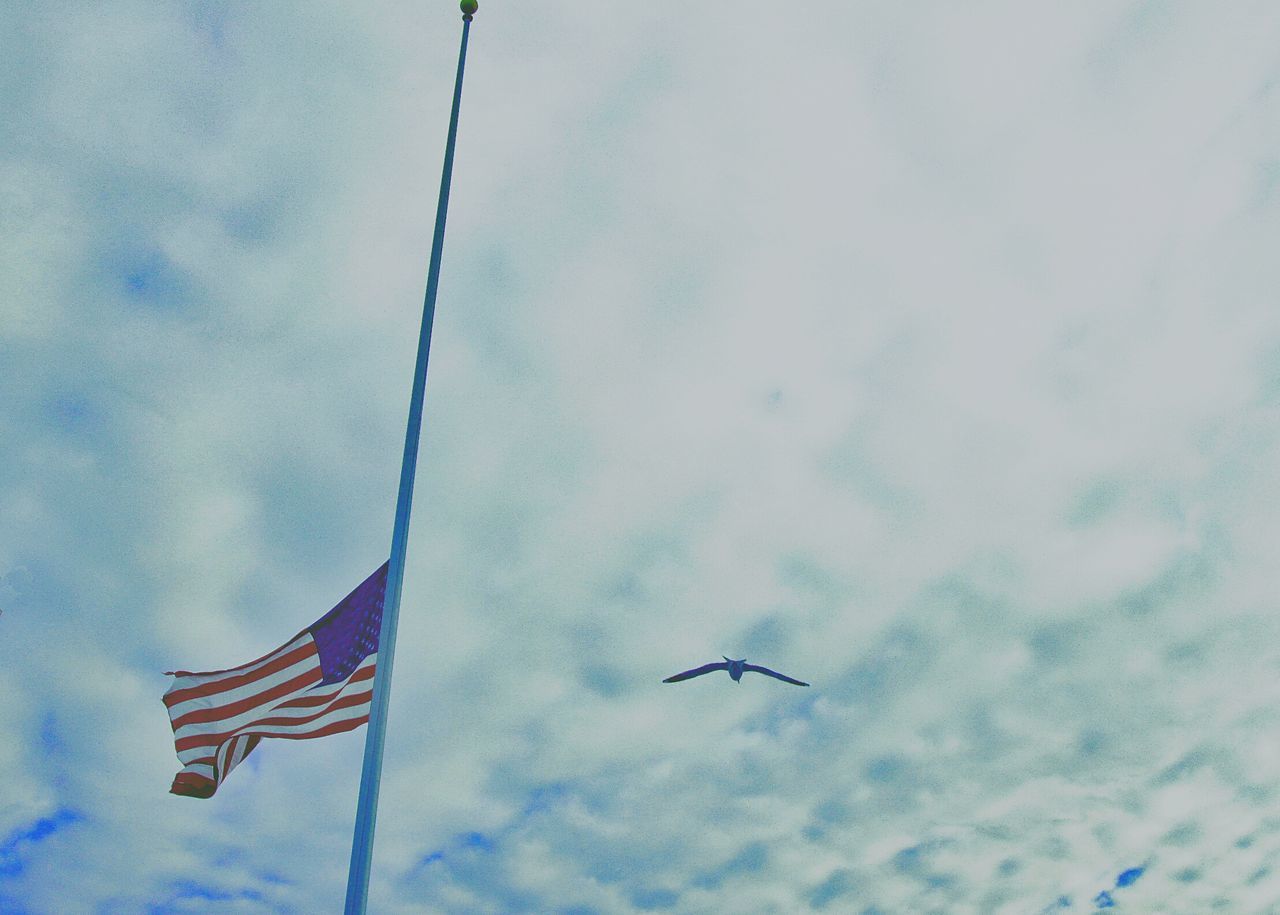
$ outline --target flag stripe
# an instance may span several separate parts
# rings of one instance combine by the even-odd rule
[[[278,707],[279,709],[316,707],[322,705],[345,688],[345,684],[328,693],[319,693],[312,691],[306,694],[281,703]],[[370,656],[368,666],[363,666],[355,671],[347,682],[352,684],[374,679],[376,668],[372,662],[376,656]]]
[[[275,702],[263,703],[237,716],[212,722],[191,724],[175,731],[175,747],[180,757],[191,748],[209,742],[209,738],[234,733],[261,717],[274,712],[279,704],[279,700]]]
[[[305,724],[323,716],[331,709],[348,707],[351,696],[341,697],[341,690],[338,695],[333,697],[327,706],[318,710],[306,707],[283,709],[276,705],[265,705],[255,708],[251,715],[244,716],[229,728],[230,721],[215,722],[227,730],[215,732],[207,730],[199,731],[175,738],[175,745],[180,754],[199,747],[216,746],[262,721],[269,721],[274,724],[283,723]],[[357,694],[365,697],[364,701],[368,701],[372,691],[367,690]]]
[[[277,648],[257,659],[235,667],[216,671],[193,672],[184,670],[168,671],[165,675],[180,677],[199,677],[211,680],[250,671],[257,666],[269,660],[298,641],[307,632],[304,630],[286,643],[282,648]]]
[[[317,693],[318,685],[311,690],[295,688],[291,698],[281,699],[278,688],[270,689],[271,698],[260,701],[248,700],[236,704],[235,708],[223,707],[229,714],[211,716],[202,720],[186,721],[187,716],[174,722],[175,744],[181,755],[182,751],[222,739],[225,735],[234,733],[267,713],[303,715],[316,708],[323,706],[352,685],[365,682],[374,676],[376,656],[370,655],[347,681]],[[320,678],[318,666],[296,679],[303,686],[317,684]]]
[[[245,673],[208,680],[198,673],[179,678],[163,697],[165,703],[170,709],[182,702],[205,697],[255,683],[264,677],[288,667],[317,652],[309,634],[304,634],[300,642],[285,647],[291,650],[283,650],[264,662],[260,667]],[[178,688],[182,680],[196,680],[197,684],[184,688]]]
[[[282,655],[305,643],[305,637],[308,633],[304,630],[279,648],[248,664],[216,672],[196,672],[184,671],[168,672],[177,679],[168,692],[171,693],[180,687],[180,681],[187,678],[196,678],[202,683],[213,683],[256,672]]]
[[[301,690],[318,683],[322,678],[322,672],[318,663],[313,663],[308,666],[293,665],[286,671],[295,675],[276,683],[270,683],[264,688],[250,695],[215,706],[198,707],[172,718],[172,724],[175,734],[190,725],[203,724],[228,720],[271,703],[275,700],[284,700]],[[295,674],[299,667],[304,668]]]
[[[368,703],[371,699],[371,691],[354,696],[339,698],[325,708],[308,715],[276,715],[254,719],[233,730],[216,734],[199,734],[177,740],[180,760],[183,754],[197,753],[208,748],[219,747],[238,735],[246,733],[261,733],[260,725],[301,727],[359,702]],[[308,710],[294,710],[300,712]]]
[[[171,794],[201,798],[209,798],[215,793],[217,784],[212,778],[186,771],[181,771],[175,777],[170,790]]]
[[[357,709],[341,710],[340,714],[325,719],[326,723],[318,727],[313,726],[305,729],[295,729],[283,726],[274,726],[254,729],[253,733],[258,736],[291,739],[301,739],[326,735],[352,729],[368,721],[370,709],[367,705]]]
[[[170,710],[171,724],[176,728],[184,726],[180,723],[190,713],[210,708],[220,708],[233,705],[242,701],[255,699],[280,684],[293,681],[300,677],[312,677],[299,683],[299,692],[304,691],[308,687],[321,685],[320,667],[315,656],[309,656],[283,670],[275,672],[254,685],[245,685],[227,692],[189,701]]]
[[[363,705],[367,706],[371,702],[372,690],[338,698],[323,710],[312,715],[304,717],[297,717],[285,715],[269,717],[261,719],[255,723],[253,733],[259,733],[262,726],[279,726],[283,725],[298,726],[311,723],[341,710]]]

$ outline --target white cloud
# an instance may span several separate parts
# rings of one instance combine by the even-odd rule
[[[493,0],[474,23],[400,636],[373,892],[377,911],[972,911],[1088,910],[1103,890],[1123,905],[1257,908],[1274,895],[1274,580],[1276,141],[1271,105],[1275,14],[1261,3],[1219,10],[1153,4],[784,6],[502,4]],[[313,620],[385,557],[457,35],[455,15],[391,5],[286,4],[119,5],[5,13],[0,100],[25,126],[0,141],[0,365],[5,366],[0,481],[0,725],[0,850],[63,809],[84,817],[0,856],[0,908],[19,898],[33,911],[322,911],[342,894],[361,736],[262,747],[209,804],[173,798],[160,670],[247,661]],[[815,683],[811,690],[721,678],[663,686],[662,676],[724,654],[755,659]]]

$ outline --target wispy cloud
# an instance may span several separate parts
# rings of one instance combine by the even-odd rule
[[[475,21],[407,576],[372,898],[377,911],[1089,911],[1102,906],[1263,909],[1276,894],[1274,697],[1277,387],[1276,11],[1260,2],[1213,10],[1175,4],[843,4],[631,7],[490,0]],[[455,14],[384,3],[122,4],[0,10],[0,102],[16,127],[0,136],[0,611],[0,906],[26,912],[326,911],[343,892],[361,735],[264,746],[209,805],[167,796],[173,765],[160,670],[221,667],[261,655],[324,611],[385,557],[458,26]],[[814,682],[806,696],[774,682],[661,685],[664,675],[720,654],[748,657]]]

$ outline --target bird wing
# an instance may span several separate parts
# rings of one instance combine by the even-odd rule
[[[750,664],[746,664],[743,671],[751,671],[761,673],[791,684],[801,686],[809,686],[810,684],[797,680],[761,666]]]
[[[682,672],[667,678],[662,681],[665,683],[671,683],[685,680],[719,670],[727,670],[728,666],[727,662],[717,662],[705,664],[699,667]]]

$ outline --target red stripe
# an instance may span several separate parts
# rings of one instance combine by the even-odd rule
[[[193,710],[172,720],[172,726],[174,731],[187,724],[214,722],[231,718],[271,701],[299,691],[322,679],[322,672],[319,664],[295,677],[256,694],[226,705]]]
[[[368,722],[369,716],[365,715],[355,718],[334,722],[316,730],[297,734],[263,734],[262,737],[275,739],[279,738],[286,739],[304,739],[320,737],[351,730]]]
[[[350,708],[371,702],[372,691],[339,698],[323,710],[310,716],[302,717],[293,717],[283,716],[271,718],[264,718],[253,722],[250,726],[255,727],[273,725],[293,725],[309,723],[335,711],[346,708]]]
[[[242,738],[238,736],[232,738],[220,746],[217,751],[217,757],[218,761],[215,767],[215,774],[220,781],[229,770],[232,757],[234,756],[235,750]]]
[[[216,782],[203,776],[187,772],[179,772],[175,777],[170,790],[171,794],[200,798],[210,798],[216,790]]]
[[[335,709],[350,707],[371,700],[371,691],[336,700],[333,705],[312,715],[294,718],[282,717],[267,719],[256,719],[232,730],[220,733],[197,734],[175,739],[176,752],[180,753],[186,750],[204,746],[218,746],[234,736],[245,733],[252,733],[247,729],[267,724],[306,724],[324,716]]]
[[[314,690],[306,695],[291,699],[280,704],[277,708],[300,708],[320,706],[334,697],[349,685],[365,681],[373,678],[376,672],[375,666],[371,666],[356,671],[346,682],[336,689],[322,693],[316,693]]]
[[[317,652],[314,642],[309,642],[284,654],[262,668],[249,673],[166,693],[163,700],[168,708],[189,699],[208,696],[245,685],[286,668],[310,655]]]

